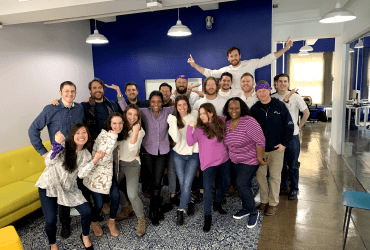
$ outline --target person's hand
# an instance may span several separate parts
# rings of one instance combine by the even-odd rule
[[[98,161],[104,157],[106,153],[101,151],[100,151],[96,152],[96,153],[93,160],[94,165],[96,165]]]
[[[42,157],[46,158],[46,157],[48,153],[49,152],[45,153],[46,154],[42,155]]]
[[[192,82],[190,86],[188,86],[188,90],[194,92],[196,91],[194,90],[192,89],[198,87],[201,85],[200,83],[196,85],[192,85],[194,84]]]
[[[257,157],[257,161],[258,161],[260,165],[267,165],[268,163],[264,158],[258,159]]]
[[[138,157],[140,153],[140,151],[139,149],[136,155],[136,157]]]
[[[58,106],[59,104],[59,100],[58,99],[54,99],[49,103],[55,106]]]
[[[171,97],[170,99],[173,105],[174,103],[175,105],[175,99]]]
[[[114,84],[113,84],[110,86],[106,84],[104,85],[108,88],[110,88],[116,90],[117,94],[119,94],[120,96],[121,92],[119,86],[118,86]]]
[[[63,142],[64,142],[65,138],[63,134],[59,131],[55,134],[55,141],[60,144]]]
[[[298,92],[299,89],[297,88],[292,89],[290,92],[292,96],[293,94]]]
[[[279,152],[283,152],[284,151],[286,147],[281,144],[279,144],[274,147],[277,148],[278,153]]]
[[[197,66],[196,65],[196,64],[193,58],[192,59],[192,55],[190,53],[190,57],[187,62],[193,67]]]
[[[84,102],[89,102],[90,101],[90,97],[89,97],[85,99]]]
[[[193,120],[188,124],[193,127],[197,124],[193,121]]]
[[[133,124],[132,130],[134,134],[140,133],[139,132],[141,127],[139,123],[138,123],[134,125]]]
[[[171,114],[169,114],[167,120],[168,123],[177,122],[177,120],[176,116],[175,116]]]
[[[289,50],[292,45],[293,47],[293,41],[289,39],[291,38],[290,35],[286,42],[285,48],[287,49],[285,50]]]

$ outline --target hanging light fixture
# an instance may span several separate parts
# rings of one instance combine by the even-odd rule
[[[93,44],[104,44],[108,43],[108,39],[103,35],[98,32],[97,27],[96,18],[95,21],[95,29],[93,34],[89,35],[87,39],[86,38],[86,43]]]
[[[176,25],[172,26],[169,30],[167,34],[169,36],[174,36],[178,37],[185,36],[190,36],[192,34],[190,30],[187,26],[183,25],[179,18],[179,8],[178,11],[178,19]]]
[[[306,51],[300,51],[298,54],[298,56],[306,56],[310,54]]]
[[[355,52],[354,49],[350,48],[349,49],[349,53],[354,53]]]
[[[354,48],[359,49],[364,47],[364,46],[363,42],[360,38],[359,41],[354,47]]]
[[[351,12],[343,8],[341,8],[341,4],[340,4],[339,0],[338,1],[338,3],[336,3],[335,9],[334,9],[323,16],[319,22],[322,23],[333,23],[344,22],[352,20],[356,18],[356,16]]]
[[[299,51],[301,52],[304,51],[313,51],[313,48],[310,46],[306,44],[306,40],[305,42],[305,46],[302,46]]]

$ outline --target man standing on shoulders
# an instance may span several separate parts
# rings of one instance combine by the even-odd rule
[[[289,75],[285,74],[279,74],[277,81],[277,86],[278,92],[271,95],[271,97],[274,97],[285,103],[285,104],[289,111],[294,123],[294,131],[293,136],[287,146],[285,150],[284,161],[283,167],[281,175],[281,191],[285,191],[289,190],[289,180],[291,181],[290,186],[290,193],[288,197],[289,200],[293,200],[297,199],[297,194],[299,189],[298,185],[299,179],[299,170],[300,164],[298,160],[300,152],[300,147],[299,130],[303,127],[309,116],[309,111],[306,104],[301,96],[296,93],[296,89],[289,91]],[[298,118],[300,110],[303,114],[303,117],[298,127]]]
[[[76,96],[76,88],[75,84],[69,81],[66,81],[61,84],[59,93],[61,97],[58,106],[52,105],[47,105],[33,122],[28,131],[31,143],[38,153],[45,158],[49,151],[44,146],[40,137],[41,132],[46,126],[48,129],[50,141],[52,144],[55,139],[55,135],[59,130],[64,136],[67,139],[70,128],[76,123],[81,123],[84,118],[84,109],[80,104],[73,102]],[[65,206],[59,205],[59,215],[62,226],[61,235],[62,238],[68,238],[70,235],[70,224],[71,220],[69,216],[70,208]]]
[[[241,77],[241,83],[240,81],[241,88],[243,92],[240,94],[240,98],[246,103],[249,109],[258,101],[254,87],[255,84],[253,75],[247,72],[248,73],[244,73]]]
[[[254,59],[242,61],[241,60],[240,48],[232,47],[228,49],[227,54],[228,61],[230,62],[230,65],[222,68],[218,70],[212,70],[204,68],[196,64],[194,60],[190,54],[189,60],[188,58],[188,63],[202,74],[207,77],[212,76],[216,78],[221,77],[221,73],[228,72],[232,74],[234,79],[234,83],[232,84],[231,88],[240,89],[240,79],[243,73],[248,72],[254,77],[254,73],[256,69],[263,67],[270,64],[275,60],[284,54],[293,44],[289,37],[284,48],[274,53],[272,53],[260,59]]]
[[[294,129],[294,125],[290,114],[284,103],[275,98],[270,98],[271,89],[272,89],[268,83],[264,81],[260,81],[255,88],[259,101],[251,107],[251,114],[260,124],[266,139],[266,144],[264,156],[266,163],[265,165],[260,165],[257,171],[256,175],[260,190],[261,202],[257,209],[260,211],[265,211],[265,215],[274,215],[277,210],[277,206],[279,202],[279,195],[281,178],[281,174],[284,158],[284,152],[289,143],[292,138]],[[270,175],[268,184],[267,177],[268,171]]]
[[[215,77],[208,77],[204,80],[203,85],[203,92],[207,95],[203,98],[198,100],[194,105],[193,110],[199,111],[199,107],[204,103],[211,103],[215,107],[217,115],[219,116],[223,116],[222,112],[225,104],[227,100],[224,98],[218,95],[220,89],[220,85]]]

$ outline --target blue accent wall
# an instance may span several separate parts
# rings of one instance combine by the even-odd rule
[[[219,10],[204,11],[197,6],[180,9],[180,20],[192,31],[192,35],[188,37],[167,37],[167,31],[177,22],[177,9],[151,12],[121,16],[117,16],[117,22],[107,23],[98,22],[97,29],[108,38],[110,44],[93,47],[94,76],[101,79],[108,85],[114,84],[119,85],[123,93],[125,83],[131,81],[137,83],[139,88],[139,98],[145,99],[145,79],[168,79],[183,74],[191,78],[205,77],[187,63],[190,53],[198,65],[212,69],[217,69],[229,65],[227,58],[227,49],[233,46],[240,48],[242,60],[264,57],[271,52],[272,8],[272,0],[262,0],[256,1],[248,0],[219,3]],[[267,66],[255,71],[256,81],[263,79],[269,81],[271,74],[271,66]],[[211,30],[207,30],[205,20],[207,15],[213,15],[215,21]],[[110,99],[116,99],[116,92],[107,88],[105,95]],[[91,29],[93,33],[94,24],[91,20]]]
[[[314,50],[310,52],[333,52],[335,49],[335,38],[329,38],[325,39],[318,39],[315,44],[311,46]],[[293,45],[290,49],[285,56],[285,60],[284,71],[286,74],[287,70],[287,57],[289,53],[299,53],[299,49],[303,46],[304,46],[304,41],[294,41]],[[283,60],[281,56],[277,61],[276,68],[277,66],[276,73],[277,74],[281,74],[282,72],[283,74],[282,69]],[[279,43],[281,44],[277,44],[277,50],[279,50],[283,48],[283,44]]]

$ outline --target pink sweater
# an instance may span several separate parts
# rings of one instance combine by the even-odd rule
[[[219,142],[217,141],[217,137],[215,136],[211,139],[207,139],[208,135],[205,135],[202,129],[196,128],[193,133],[193,126],[188,125],[186,134],[187,144],[191,146],[198,142],[199,150],[200,166],[202,171],[208,168],[213,166],[217,166],[225,162],[229,159],[227,148],[223,141]],[[225,121],[225,117],[219,117],[224,121]]]
[[[240,121],[236,128],[230,132],[230,120],[226,122],[225,134],[224,135],[224,144],[228,147],[229,153],[230,158],[233,163],[241,163],[251,165],[259,165],[257,160],[257,156],[256,145],[261,148],[265,148],[265,138],[262,130],[259,124],[255,119],[250,116],[244,116],[246,117],[241,117]]]

